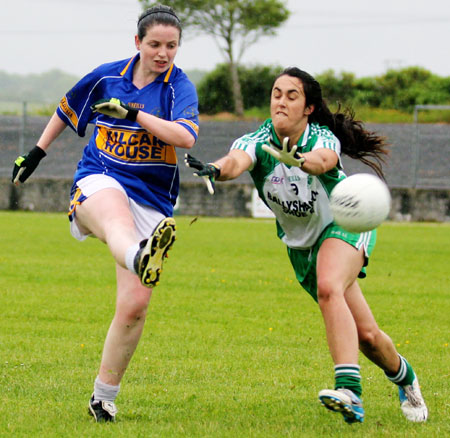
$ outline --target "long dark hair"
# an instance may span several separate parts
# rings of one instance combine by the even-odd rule
[[[139,16],[137,24],[137,34],[140,41],[145,37],[148,27],[149,28],[156,24],[161,24],[175,27],[179,30],[180,34],[180,41],[181,43],[182,29],[180,20],[173,9],[169,6],[158,4],[146,10]]]
[[[380,137],[376,133],[368,131],[364,128],[363,122],[354,119],[355,113],[350,107],[342,111],[340,104],[335,113],[331,112],[323,98],[320,84],[308,73],[296,67],[287,67],[275,80],[282,76],[286,75],[298,78],[302,82],[306,100],[306,106],[313,105],[315,110],[308,117],[309,122],[327,126],[336,136],[340,140],[342,152],[352,158],[359,160],[373,169],[380,177],[384,179],[382,167],[389,152],[387,148],[388,146],[384,137]]]

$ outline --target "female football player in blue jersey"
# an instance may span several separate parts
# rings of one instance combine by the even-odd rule
[[[56,138],[68,126],[83,137],[88,123],[94,124],[94,131],[85,148],[74,177],[69,215],[72,235],[81,241],[91,234],[107,244],[116,262],[117,295],[116,311],[105,341],[100,367],[89,404],[89,411],[97,421],[114,421],[117,409],[115,403],[121,381],[140,338],[143,328],[152,288],[158,283],[164,259],[175,239],[175,222],[172,216],[179,189],[179,176],[175,147],[190,149],[198,137],[198,101],[195,87],[174,62],[180,43],[182,30],[180,21],[173,9],[164,5],[157,5],[143,12],[138,20],[135,42],[137,54],[132,58],[101,65],[79,81],[62,99],[59,106],[33,149],[16,160],[13,172],[13,183],[25,182]]]
[[[375,242],[375,231],[359,234],[348,233],[334,223],[329,203],[329,196],[334,186],[344,177],[340,159],[341,152],[367,164],[381,176],[383,158],[387,151],[383,139],[367,131],[349,112],[332,114],[323,100],[320,85],[311,75],[297,68],[288,68],[277,77],[272,88],[270,108],[272,116],[255,131],[234,141],[228,154],[213,163],[204,164],[186,153],[186,165],[197,169],[196,175],[205,178],[210,193],[214,193],[214,181],[235,179],[248,169],[263,202],[275,213],[278,236],[287,246],[288,254],[298,280],[306,290],[318,303],[324,320],[329,349],[335,365],[335,385],[333,389],[325,389],[319,392],[320,402],[330,410],[342,413],[346,423],[363,422],[364,414],[361,398],[362,391],[360,369],[358,362],[358,348],[372,361],[382,369],[390,380],[398,385],[402,411],[409,420],[419,422],[426,420],[428,414],[415,373],[407,360],[398,354],[392,341],[378,326],[356,280],[366,276],[365,270]]]

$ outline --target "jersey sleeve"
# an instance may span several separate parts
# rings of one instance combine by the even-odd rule
[[[261,145],[268,142],[271,134],[271,128],[272,124],[270,119],[268,119],[254,132],[246,134],[239,138],[234,141],[231,146],[229,150],[241,150],[247,153],[250,157],[252,161],[252,165],[250,166],[249,170],[253,169],[257,161],[258,161],[257,152]]]
[[[97,117],[91,111],[90,106],[97,101],[102,98],[102,75],[99,67],[84,77],[71,89],[63,96],[56,111],[59,117],[77,133],[82,138],[85,134],[86,128],[90,121]]]
[[[252,165],[250,169],[253,167],[257,160],[256,155],[256,148],[257,144],[256,140],[252,138],[251,134],[247,134],[235,140],[231,145],[230,150],[241,150],[247,153],[250,157],[252,161]]]
[[[174,85],[172,90],[173,98],[172,120],[187,129],[194,137],[197,141],[199,130],[199,124],[198,117],[199,113],[198,108],[198,99],[195,87],[187,77],[183,77],[176,85]]]
[[[310,131],[309,138],[315,138],[316,140],[312,149],[313,150],[323,148],[330,149],[336,152],[339,157],[341,154],[341,145],[339,139],[335,135],[328,127],[324,126],[320,126],[314,123],[310,125]]]
[[[328,127],[323,126],[319,126],[315,124],[311,124],[311,132],[312,136],[316,136],[316,140],[314,145],[311,150],[315,150],[323,148],[333,150],[338,156],[338,168],[343,169],[341,158],[341,145],[340,141],[333,133]]]

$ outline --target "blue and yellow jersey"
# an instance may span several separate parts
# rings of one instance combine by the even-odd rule
[[[180,124],[197,139],[198,133],[198,100],[195,88],[183,71],[173,65],[144,88],[138,89],[132,83],[133,68],[139,57],[138,53],[134,58],[101,65],[83,78],[63,97],[57,110],[58,116],[82,138],[89,123],[95,124],[94,132],[85,148],[74,178],[74,183],[91,174],[106,174],[116,179],[125,189],[129,197],[140,203],[151,206],[167,216],[171,216],[179,190],[179,175],[175,147],[164,142],[144,129],[136,122],[112,118],[102,114],[91,112],[90,105],[103,98],[117,98],[128,105],[166,120]]]

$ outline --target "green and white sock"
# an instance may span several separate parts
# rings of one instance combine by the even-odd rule
[[[360,370],[360,366],[356,364],[339,364],[334,366],[335,372],[335,389],[343,388],[351,390],[354,393],[359,397],[361,396],[362,392],[361,379]]]
[[[399,369],[396,374],[391,374],[384,372],[388,379],[399,386],[411,385],[414,382],[415,374],[411,366],[405,358],[399,354],[400,361],[400,365]]]

